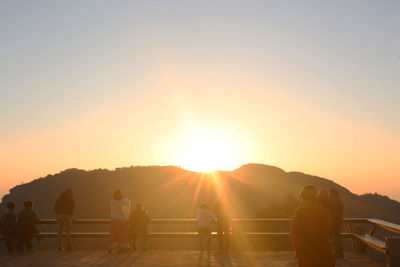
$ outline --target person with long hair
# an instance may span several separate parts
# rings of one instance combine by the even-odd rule
[[[110,234],[110,243],[108,252],[111,253],[113,248],[117,247],[121,252],[127,252],[129,248],[129,235],[127,223],[129,219],[130,211],[130,200],[122,194],[121,190],[116,189],[111,200],[111,211]]]
[[[71,237],[72,227],[72,217],[75,206],[73,197],[73,193],[71,189],[67,189],[59,195],[55,203],[54,208],[57,217],[58,233],[58,249],[63,251],[64,247],[64,240],[63,236],[65,232],[66,250],[73,250]]]
[[[216,221],[215,215],[214,217],[213,213],[209,210],[207,203],[202,203],[197,211],[196,218],[198,223],[199,241],[199,245],[201,253],[203,253],[203,243],[204,239],[207,239],[207,251],[210,252],[211,239],[212,231],[212,225],[210,225]]]
[[[140,202],[139,201],[136,205],[135,209],[130,215],[130,220],[129,218],[131,229],[131,233],[133,237],[131,245],[132,250],[135,251],[136,249],[136,241],[140,236],[142,239],[142,250],[145,251],[146,249],[146,244],[148,232],[148,224],[151,220],[148,212],[144,209],[144,205]]]
[[[328,210],[319,203],[317,201],[317,191],[314,185],[305,185],[301,188],[299,196],[302,201],[302,206],[296,209],[293,216],[290,232],[291,239],[295,250],[299,267],[331,267],[335,265],[329,239],[330,235],[330,224]]]
[[[329,211],[331,226],[331,235],[334,241],[335,255],[336,258],[344,258],[343,252],[343,248],[341,234],[342,227],[343,221],[343,212],[344,206],[338,191],[332,188],[329,191]]]

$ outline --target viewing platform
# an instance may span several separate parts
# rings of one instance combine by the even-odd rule
[[[186,230],[195,228],[197,222],[193,219],[152,219],[150,223],[153,227],[148,235],[149,239],[165,240],[166,249],[161,249],[150,245],[147,251],[131,251],[123,253],[115,252],[108,254],[107,249],[107,239],[110,234],[106,231],[98,231],[99,227],[107,229],[110,219],[74,219],[73,224],[77,226],[73,229],[72,237],[77,240],[99,240],[94,242],[99,245],[102,241],[104,245],[93,249],[82,247],[74,251],[58,251],[55,245],[45,242],[46,245],[29,252],[10,254],[2,252],[0,259],[0,266],[130,266],[134,264],[138,266],[290,266],[296,266],[294,252],[290,250],[289,231],[291,219],[286,219],[234,219],[232,227],[232,252],[223,254],[217,254],[213,248],[210,253],[203,253],[188,246],[184,246],[185,249],[172,249],[173,245],[182,241],[193,239],[192,245],[196,244],[197,232]],[[349,230],[342,233],[342,238],[350,241],[348,248],[345,252],[345,259],[336,259],[336,266],[368,267],[383,266],[390,262],[390,267],[399,266],[400,246],[398,234],[400,234],[400,225],[377,219],[359,218],[344,218],[344,228]],[[48,229],[55,229],[56,219],[45,219],[38,223],[42,230],[38,237],[55,241],[57,235],[55,231],[48,231]],[[270,249],[261,249],[245,245],[249,241],[254,244],[267,244]],[[379,262],[365,253],[366,248],[379,255]],[[277,239],[286,241],[286,249],[278,249]],[[174,231],[166,231],[166,226],[175,226]],[[287,230],[281,231],[268,231],[274,227]],[[212,232],[212,236],[215,240],[218,233]],[[368,231],[359,232],[360,226]],[[91,230],[87,231],[76,230],[77,228]],[[161,231],[153,231],[157,229],[165,229]],[[0,240],[5,238],[0,235]],[[177,233],[176,229],[182,230]]]
[[[158,250],[140,251],[133,253],[116,253],[108,254],[106,250],[88,250],[69,252],[59,252],[56,250],[39,250],[30,252],[18,254],[8,254],[0,256],[0,264],[5,267],[26,266],[52,266],[116,266],[120,267],[127,266],[183,266],[198,267],[202,266],[233,267],[262,267],[266,266],[271,267],[296,267],[297,265],[294,259],[294,252],[290,251],[275,252],[269,251],[251,251],[228,254],[204,253],[202,254],[198,251],[172,251]],[[336,267],[385,267],[384,263],[375,261],[364,255],[357,255],[353,253],[345,253],[345,259],[340,259],[336,261]]]

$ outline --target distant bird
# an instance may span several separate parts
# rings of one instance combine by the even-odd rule
[[[72,99],[78,101],[80,99],[77,97],[73,96]]]

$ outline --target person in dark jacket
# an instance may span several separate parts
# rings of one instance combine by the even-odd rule
[[[15,211],[16,207],[16,206],[15,202],[11,201],[7,203],[7,211],[4,215],[2,219],[3,231],[3,235],[6,236],[5,243],[6,243],[7,251],[11,253],[15,251],[16,241],[17,219]]]
[[[129,220],[131,227],[131,234],[133,235],[132,244],[131,243],[132,250],[136,250],[136,242],[137,238],[141,237],[143,238],[142,245],[142,250],[145,251],[146,249],[146,244],[148,232],[148,224],[151,220],[149,214],[144,208],[143,204],[139,202],[136,205],[135,210],[130,214],[130,218]]]
[[[71,189],[66,189],[58,198],[55,203],[54,210],[57,216],[58,232],[58,249],[63,251],[64,247],[63,236],[65,232],[66,249],[73,250],[71,237],[72,225],[72,217],[75,206],[74,203],[73,194]]]
[[[21,251],[25,248],[27,250],[32,250],[32,240],[34,235],[38,233],[38,228],[35,227],[35,223],[41,220],[40,219],[33,210],[33,201],[23,201],[24,209],[18,214],[17,221],[17,251]]]
[[[314,185],[304,185],[300,192],[300,197],[302,200],[302,206],[296,209],[293,216],[290,232],[290,236],[296,253],[299,267],[331,267],[335,266],[334,258],[332,252],[329,239],[331,226],[330,228],[329,214],[327,209],[317,202],[317,192]]]
[[[343,248],[341,236],[342,227],[343,219],[343,211],[344,207],[341,199],[339,194],[337,190],[333,188],[329,190],[329,210],[331,226],[331,238],[332,236],[334,241],[335,247],[335,257],[338,258],[342,258],[344,257],[343,252]]]

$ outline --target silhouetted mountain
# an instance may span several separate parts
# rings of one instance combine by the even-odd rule
[[[294,209],[298,204],[297,197],[298,191],[302,185],[310,183],[315,185],[320,189],[334,188],[338,190],[345,205],[345,217],[375,217],[394,222],[400,223],[400,203],[381,195],[373,194],[357,195],[330,180],[297,172],[286,172],[276,167],[259,164],[247,164],[233,171],[220,171],[213,173],[198,173],[171,166],[158,166],[118,168],[112,171],[104,169],[98,169],[90,171],[75,169],[69,169],[54,175],[49,175],[15,187],[11,189],[9,194],[4,196],[2,200],[3,210],[7,201],[14,200],[20,208],[23,200],[29,199],[35,201],[35,210],[44,218],[54,218],[53,205],[60,192],[70,187],[73,191],[76,203],[75,218],[109,218],[109,202],[115,189],[120,188],[133,202],[142,201],[151,214],[152,218],[191,218],[201,202],[207,202],[211,204],[219,194],[225,192],[231,197],[236,209],[236,217],[290,217]]]

